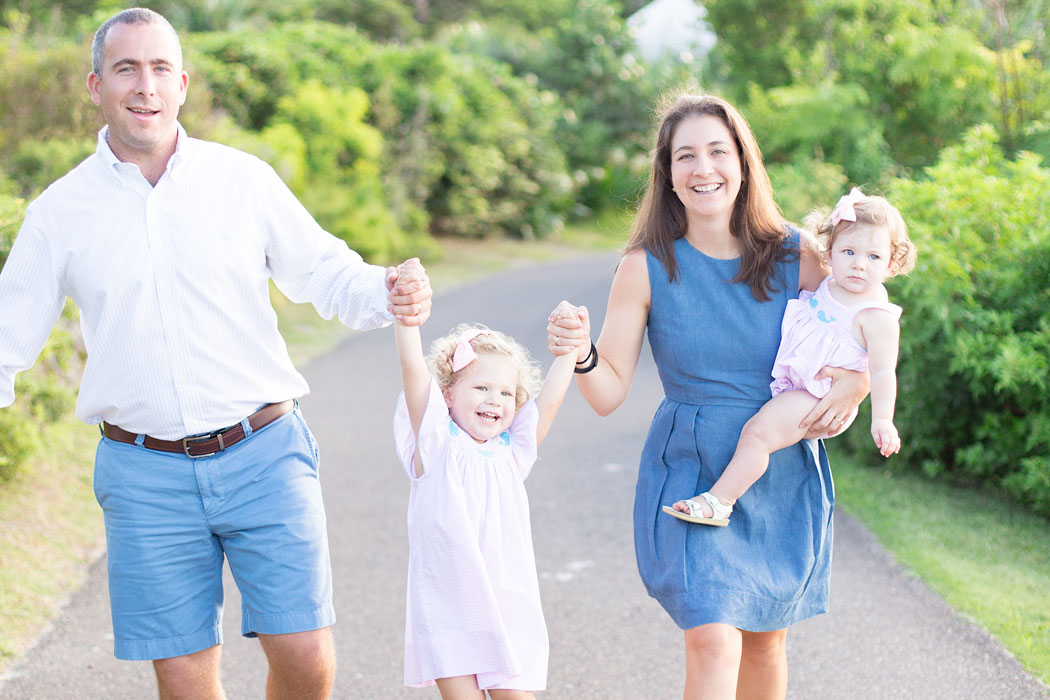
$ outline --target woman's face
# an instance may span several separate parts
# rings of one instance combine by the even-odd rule
[[[708,226],[723,220],[727,228],[741,186],[742,174],[740,155],[730,130],[720,118],[708,114],[685,118],[678,126],[671,140],[671,172],[672,186],[686,210],[688,220]]]

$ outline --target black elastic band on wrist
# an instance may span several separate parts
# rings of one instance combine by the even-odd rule
[[[598,355],[594,343],[592,342],[589,354],[585,359],[576,363],[577,365],[574,369],[575,374],[584,374],[593,370],[598,365]]]

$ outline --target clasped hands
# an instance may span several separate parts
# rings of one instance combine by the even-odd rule
[[[547,328],[549,353],[558,357],[575,351],[577,363],[584,361],[590,352],[591,336],[589,313],[585,306],[575,306],[563,299],[549,315]]]
[[[396,267],[387,267],[385,279],[387,288],[390,294],[388,309],[394,316],[397,322],[406,326],[420,326],[428,319],[431,309],[432,291],[428,277],[418,258],[410,258]]]

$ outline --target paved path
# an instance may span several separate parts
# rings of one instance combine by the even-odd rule
[[[635,467],[647,426],[661,393],[647,348],[630,398],[613,416],[598,419],[572,389],[528,482],[541,587],[551,640],[548,700],[659,700],[681,698],[683,658],[681,634],[644,591],[635,570],[630,521]],[[408,690],[401,686],[406,544],[405,513],[408,484],[395,458],[390,425],[399,378],[390,329],[357,335],[304,369],[314,392],[301,403],[321,446],[339,620],[335,628],[339,663],[335,699],[438,698],[435,690]],[[797,700],[949,700],[1045,700],[1050,694],[992,639],[960,617],[916,579],[906,574],[855,520],[837,515],[831,613],[800,624],[789,633],[790,697]],[[155,692],[149,663],[113,660],[103,559],[49,631],[0,686],[0,698],[15,700],[58,700],[152,698]],[[461,320],[478,320],[513,334],[543,358],[545,314],[564,296],[592,307],[598,326],[616,256],[602,255],[549,266],[524,268],[442,294],[424,331],[425,343]],[[230,700],[264,697],[264,659],[256,642],[239,637],[239,598],[228,580],[224,679]]]

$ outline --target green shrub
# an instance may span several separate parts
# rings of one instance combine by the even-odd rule
[[[65,174],[85,158],[95,151],[96,140],[88,138],[52,138],[45,141],[33,139],[25,139],[18,144],[9,162],[10,171],[21,192],[29,196],[36,194],[44,187]]]
[[[635,51],[634,42],[616,6],[606,0],[586,0],[546,7],[548,21],[532,28],[498,16],[483,23],[451,27],[442,40],[456,52],[483,55],[510,66],[514,74],[557,97],[553,141],[566,158],[567,166],[577,184],[583,211],[623,207],[625,198],[633,198],[636,186],[622,187],[624,175],[633,180],[636,173],[624,170],[623,164],[633,162],[635,154],[646,154],[649,146],[652,110],[660,94],[686,77],[681,71],[669,70],[663,65],[654,70],[644,64]],[[626,160],[613,158],[612,152],[617,149],[626,155]]]
[[[507,67],[479,56],[457,55],[437,45],[375,45],[353,29],[315,22],[276,27],[264,33],[233,32],[195,37],[192,43],[201,56],[196,60],[212,90],[217,108],[263,132],[279,123],[289,123],[289,99],[296,100],[304,84],[314,80],[332,95],[347,95],[362,89],[368,96],[365,119],[382,133],[383,150],[377,156],[379,181],[364,186],[369,195],[347,194],[362,205],[360,225],[369,221],[392,236],[418,242],[423,234],[544,236],[557,229],[570,202],[571,184],[554,138],[556,99],[510,73]],[[327,127],[314,133],[322,122],[298,118],[294,126],[307,145],[309,160],[328,148],[341,148]],[[331,210],[332,187],[320,183],[319,171],[314,170],[316,186],[296,193],[322,208]],[[243,64],[243,70],[228,71],[223,67],[230,61]],[[364,229],[360,235],[375,237],[375,230]]]
[[[839,197],[846,193],[847,178],[839,165],[818,159],[796,156],[792,161],[784,163],[768,163],[767,168],[776,198],[786,218],[794,222],[802,222],[806,215],[816,208],[833,206]]]
[[[1050,170],[1041,166],[1037,156],[1022,153],[1013,162],[1004,157],[992,127],[977,127],[957,146],[947,148],[922,181],[897,180],[890,196],[899,206],[919,251],[917,270],[891,287],[891,298],[903,306],[896,421],[903,435],[902,458],[891,463],[919,465],[929,475],[943,474],[972,482],[1001,486],[1042,514],[1050,514],[1050,214],[1045,204],[1050,198]],[[866,429],[851,430],[851,443],[874,455]]]
[[[28,140],[41,144],[54,139],[83,139],[93,137],[103,121],[97,107],[90,100],[84,79],[90,70],[90,42],[63,38],[30,35],[23,26],[13,29],[0,28],[0,158],[9,175],[14,175],[9,160]],[[26,196],[41,190],[48,182],[41,182],[35,187],[24,187]],[[65,150],[76,150],[69,141]]]
[[[14,197],[0,193],[0,270],[3,267],[14,241],[24,216],[26,204],[24,199]]]
[[[410,211],[423,204],[432,234],[480,237],[506,234],[517,237],[543,237],[560,228],[562,215],[570,205],[571,181],[566,172],[565,159],[555,143],[554,95],[541,92],[511,73],[508,67],[481,56],[459,55],[435,45],[384,47],[359,66],[354,79],[369,93],[376,125],[384,132],[387,149],[383,158],[391,178],[393,207]]]

